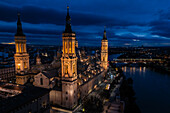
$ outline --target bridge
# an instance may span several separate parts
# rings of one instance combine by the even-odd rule
[[[129,58],[127,59],[114,59],[110,62],[115,63],[140,63],[153,62],[160,62],[164,60],[161,59],[142,59],[144,58],[138,59],[134,59],[130,58],[132,59]]]

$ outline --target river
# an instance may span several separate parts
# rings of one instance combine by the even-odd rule
[[[124,67],[122,68],[126,77],[132,77],[133,81],[134,81],[133,85],[135,93],[136,93],[135,97],[138,99],[136,101],[142,113],[170,113],[170,76],[169,76],[166,74],[156,72],[145,67]]]
[[[170,75],[163,73],[157,72],[148,68],[144,67],[122,67],[122,69],[126,77],[132,77],[133,81],[133,87],[136,94],[135,96],[136,98],[136,102],[140,109],[142,113],[170,113]],[[110,59],[115,58],[112,56],[110,56]],[[118,56],[116,55],[115,55],[116,57]]]

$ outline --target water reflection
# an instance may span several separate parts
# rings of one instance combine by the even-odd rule
[[[146,67],[143,67],[143,71],[145,74],[146,68]]]
[[[165,74],[156,72],[148,69],[149,68],[143,67],[123,67],[122,70],[123,70],[126,77],[132,77],[132,78],[134,82],[133,84],[136,95],[134,96],[138,99],[136,101],[142,113],[170,113],[169,107],[170,97],[169,98],[170,92],[169,88],[170,86],[170,76],[169,76]]]
[[[140,67],[140,73],[142,71],[142,67]]]
[[[124,68],[124,72],[126,72],[126,65]]]
[[[135,69],[137,68],[133,67],[133,72],[135,75]]]

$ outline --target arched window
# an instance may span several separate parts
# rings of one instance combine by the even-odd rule
[[[20,65],[19,63],[17,69],[19,70],[20,69]]]
[[[43,85],[43,78],[40,78],[40,84]]]
[[[65,53],[67,53],[67,42],[65,40]]]
[[[19,44],[20,52],[21,53],[22,52],[21,45],[22,44]]]
[[[26,70],[27,66],[27,63],[25,61],[24,63],[24,67]]]
[[[69,53],[71,53],[71,47],[72,49],[71,45],[71,42],[69,42]]]
[[[74,40],[72,46],[73,44],[73,53],[75,53],[75,43]]]

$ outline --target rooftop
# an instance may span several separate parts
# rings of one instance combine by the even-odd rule
[[[22,93],[21,93],[16,96],[9,98],[0,100],[0,111],[4,113],[9,113],[9,112],[22,106],[23,105],[27,104],[36,99],[37,99],[42,96],[49,93],[49,90],[47,89],[36,87],[30,86],[26,86],[22,91]]]

